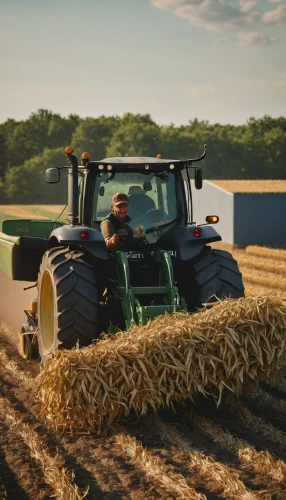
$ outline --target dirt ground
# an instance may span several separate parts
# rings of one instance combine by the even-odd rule
[[[27,362],[19,356],[17,332],[25,317],[21,312],[35,296],[35,289],[23,291],[25,283],[13,282],[1,273],[0,320],[0,373],[0,499],[18,500],[60,498],[65,500],[82,498],[88,487],[87,499],[127,500],[205,498],[212,500],[224,498],[228,500],[258,498],[275,500],[286,499],[286,390],[280,386],[264,385],[257,389],[256,396],[250,392],[230,406],[226,402],[217,409],[213,401],[199,398],[195,405],[187,401],[185,407],[176,407],[175,411],[165,410],[157,416],[151,412],[140,418],[134,414],[102,431],[100,436],[92,433],[64,434],[52,432],[41,414],[33,384],[40,370],[39,363],[32,361]],[[64,493],[59,488],[60,478],[66,473],[70,488],[69,493]],[[54,476],[58,466],[61,476]],[[37,440],[40,444],[36,451],[35,444]],[[56,462],[49,464],[56,457]]]
[[[197,499],[201,498],[234,500],[258,498],[275,500],[286,499],[286,384],[261,386],[246,394],[239,400],[225,402],[217,409],[213,401],[199,398],[195,405],[188,401],[185,407],[176,407],[174,411],[164,410],[157,416],[150,412],[141,418],[133,414],[109,428],[105,428],[100,435],[82,432],[78,434],[62,434],[51,431],[45,418],[40,412],[35,386],[40,367],[38,362],[26,361],[18,354],[18,333],[25,318],[23,311],[36,296],[36,288],[22,290],[33,283],[13,282],[0,270],[0,499],[20,500],[57,498],[67,500],[84,498],[114,500]],[[247,255],[241,250],[236,250],[232,252],[239,263],[244,276],[247,293],[265,294],[270,292],[285,301],[285,286],[286,264],[285,259],[267,258]],[[260,273],[260,266],[264,266],[264,272]]]
[[[24,309],[28,309],[31,301],[37,297],[37,291],[36,287],[26,290],[23,289],[32,286],[36,283],[28,282],[22,282],[12,281],[0,268],[0,324],[2,320],[14,328],[16,331],[20,331],[21,324],[25,322],[25,318]]]

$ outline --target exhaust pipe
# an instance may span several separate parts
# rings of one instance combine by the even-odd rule
[[[71,147],[67,147],[65,151],[67,156],[70,167],[68,171],[68,225],[78,225],[78,206],[79,202],[78,175],[78,161],[77,156],[73,155],[74,149]]]

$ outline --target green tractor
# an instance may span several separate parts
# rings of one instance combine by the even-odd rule
[[[37,300],[25,311],[27,319],[22,327],[21,340],[23,356],[28,359],[39,355],[43,364],[51,357],[58,348],[65,349],[87,346],[99,338],[102,331],[111,332],[130,329],[134,324],[142,325],[159,315],[183,311],[193,312],[209,303],[225,297],[239,298],[245,294],[242,278],[236,262],[229,252],[213,249],[208,244],[222,239],[211,225],[219,220],[217,216],[207,216],[205,225],[197,225],[193,220],[191,183],[189,172],[193,168],[195,188],[202,189],[202,169],[194,165],[206,156],[206,146],[201,157],[185,160],[175,160],[147,157],[127,157],[109,158],[99,161],[90,161],[88,153],[83,153],[80,166],[72,148],[66,148],[67,166],[47,169],[45,176],[48,183],[59,183],[61,169],[68,169],[68,212],[67,225],[58,221],[20,220],[4,220],[0,240],[0,266],[14,280],[37,282]],[[100,228],[101,222],[109,214],[112,196],[118,192],[127,193],[129,200],[129,211],[134,237],[127,238],[120,251],[108,252]]]

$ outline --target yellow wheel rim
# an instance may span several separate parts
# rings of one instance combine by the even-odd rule
[[[55,332],[55,319],[54,296],[54,292],[53,285],[50,273],[48,271],[44,271],[41,282],[40,299],[40,334],[42,339],[44,354],[48,354],[54,346]]]

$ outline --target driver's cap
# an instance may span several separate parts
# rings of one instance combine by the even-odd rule
[[[128,205],[129,204],[129,200],[127,195],[119,192],[119,193],[114,194],[112,198],[112,204],[118,205],[123,203]]]

